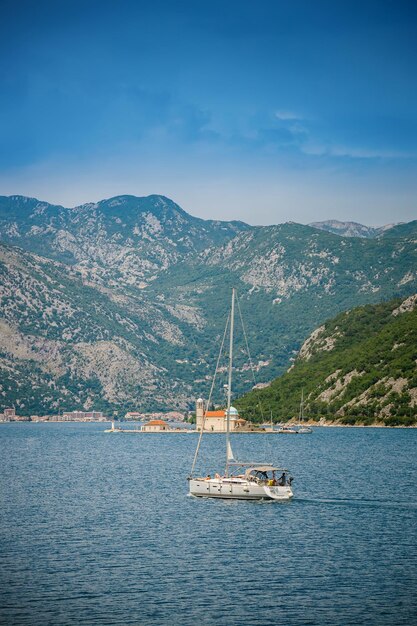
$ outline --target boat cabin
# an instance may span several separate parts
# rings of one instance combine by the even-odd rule
[[[292,479],[288,472],[288,470],[268,465],[260,466],[249,467],[246,471],[244,477],[245,479],[256,483],[260,485],[275,486],[280,486],[291,485]]]

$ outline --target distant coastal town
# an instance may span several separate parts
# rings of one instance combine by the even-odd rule
[[[0,423],[11,422],[107,422],[111,421],[115,418],[106,416],[100,411],[84,411],[76,410],[59,414],[23,416],[16,414],[16,408],[5,408],[2,414],[0,412]],[[151,413],[131,412],[127,412],[122,420],[127,421],[137,421],[146,422],[163,418],[169,421],[181,422],[186,420],[184,414],[176,411],[172,411],[165,413],[155,412]]]
[[[203,398],[197,398],[195,414],[191,415],[191,421],[195,424],[194,428],[186,428],[184,423],[189,421],[189,413],[184,413],[177,411],[147,413],[136,411],[127,412],[122,418],[116,419],[116,414],[112,417],[105,416],[101,411],[85,411],[77,410],[51,415],[42,415],[20,416],[16,414],[15,408],[6,408],[0,415],[0,423],[11,422],[87,422],[91,423],[111,422],[111,429],[104,430],[106,433],[165,432],[199,432],[203,430],[210,433],[224,433],[227,429],[227,413],[226,409],[212,410],[206,410]],[[230,419],[229,426],[231,432],[249,433],[258,432],[293,432],[287,427],[275,430],[272,424],[254,424],[241,418],[236,408],[231,406],[229,415]],[[141,423],[141,427],[123,427],[128,423]],[[182,422],[184,426],[177,426]]]
[[[0,423],[13,422],[112,422],[112,430],[105,432],[136,432],[130,429],[126,431],[122,428],[121,423],[142,423],[141,432],[171,432],[178,430],[168,424],[179,423],[188,421],[189,414],[177,411],[159,412],[149,412],[129,411],[121,418],[114,415],[112,417],[106,416],[100,411],[85,411],[77,410],[50,415],[41,415],[21,416],[16,413],[16,408],[5,408],[0,415]],[[214,410],[205,410],[205,404],[202,398],[197,398],[195,412],[195,431],[203,430],[207,432],[225,432],[227,427],[226,409]],[[236,408],[230,406],[230,431],[235,432],[250,432],[264,430],[261,425],[255,425],[241,418]],[[119,425],[115,426],[116,421]]]

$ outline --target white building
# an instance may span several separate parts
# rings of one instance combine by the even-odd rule
[[[141,426],[141,431],[146,432],[159,432],[168,431],[170,430],[169,426],[165,421],[161,420],[153,420]]]
[[[143,414],[139,412],[133,411],[135,412],[127,412],[125,415],[125,420],[140,420],[143,418]]]

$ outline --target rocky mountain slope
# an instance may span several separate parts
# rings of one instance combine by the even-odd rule
[[[367,305],[340,314],[316,329],[304,343],[295,361],[286,374],[273,381],[269,387],[251,392],[237,402],[243,415],[260,417],[260,407],[269,414],[272,409],[275,419],[284,420],[293,419],[297,414],[302,391],[304,390],[306,415],[316,420],[323,418],[350,424],[358,423],[362,424],[381,423],[388,425],[410,425],[417,422],[417,295],[413,295],[403,301],[399,299],[375,305]]]
[[[137,398],[145,405],[147,399],[152,398],[152,407],[164,407],[174,391],[176,405],[185,406],[191,389],[175,375],[175,360],[161,346],[166,345],[180,353],[183,340],[181,328],[167,311],[150,302],[145,303],[139,298],[123,296],[108,289],[86,285],[79,272],[58,262],[24,252],[17,248],[0,245],[0,295],[1,305],[0,334],[0,407],[14,405],[21,414],[51,412],[82,406],[88,408],[93,406],[107,411],[134,406]],[[188,311],[192,323],[199,324],[198,315]],[[159,351],[164,352],[164,358],[158,358]]]
[[[13,403],[23,412],[42,412],[91,406],[121,413],[128,409],[189,408],[198,394],[206,397],[229,305],[231,286],[237,287],[256,372],[256,382],[265,383],[286,370],[291,359],[314,328],[334,314],[357,305],[417,292],[417,222],[395,227],[377,239],[346,238],[294,223],[255,228],[238,222],[213,222],[191,217],[170,200],[159,196],[140,198],[125,196],[69,210],[19,196],[0,198],[0,292],[0,319],[3,331],[0,335],[0,409]],[[242,335],[237,334],[236,394],[254,386]],[[219,381],[216,398],[221,398],[223,381]]]
[[[325,221],[309,223],[310,226],[345,237],[359,237],[370,238],[379,237],[396,225],[394,224],[389,224],[379,227],[370,227],[356,222],[333,220],[327,220]]]
[[[188,214],[172,201],[162,196],[151,196],[140,198],[125,195],[69,209],[22,196],[0,197],[0,239],[4,242],[72,265],[82,272],[84,276],[96,282],[105,282],[108,286],[129,285],[141,288],[156,278],[160,272],[184,259],[187,255],[196,253],[211,245],[220,245],[240,231],[250,228],[242,222],[223,222],[199,219]]]

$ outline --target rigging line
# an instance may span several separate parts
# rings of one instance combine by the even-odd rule
[[[240,307],[239,298],[236,298],[238,307],[238,310],[244,336],[248,356],[253,380],[255,386],[257,383],[255,376],[253,364],[250,352],[247,335]],[[262,420],[264,419],[262,403],[261,403],[260,398],[258,401],[261,414]]]
[[[203,413],[203,418],[199,437],[196,450],[194,457],[190,476],[194,475],[193,474],[199,451],[203,434],[206,415],[208,408],[210,405],[213,392],[215,384],[217,374],[222,354],[226,336],[231,316],[231,312],[229,312],[225,327],[220,349],[212,382],[208,400],[205,409]]]
[[[217,372],[217,378],[213,382],[205,410],[203,414],[203,430],[207,417],[206,413],[210,408],[214,406],[216,390],[216,388],[224,390],[225,385],[222,386],[222,378],[223,374],[221,364],[223,360],[228,354],[226,344],[226,339],[229,325],[230,313],[226,325],[222,342],[222,346],[220,349],[219,356],[216,368]],[[201,446],[198,457],[199,465],[206,463],[209,458],[212,462],[212,453],[208,458],[206,446]]]
[[[189,336],[190,341],[195,351],[196,358],[199,358],[201,364],[207,369],[209,365],[210,351],[203,351],[199,344],[197,332],[200,329],[196,326],[193,327],[190,323],[188,338]],[[186,356],[187,358],[191,358],[190,350]]]
[[[227,354],[226,345],[225,347],[227,333],[228,329],[229,317],[226,325],[224,333],[224,337],[222,341],[222,348],[220,348],[219,356],[216,368],[217,368],[217,378],[213,382],[207,403],[206,410],[207,412],[213,404],[214,400],[215,392],[215,388],[220,380],[221,383],[221,376],[222,374],[221,367],[218,367],[221,361]],[[199,454],[198,458],[203,460],[203,464],[207,459],[205,453],[205,448],[200,448]],[[206,419],[206,414],[204,411],[203,416],[203,430]]]

